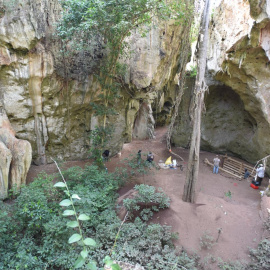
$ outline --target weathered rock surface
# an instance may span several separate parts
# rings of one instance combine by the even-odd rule
[[[62,44],[53,34],[55,23],[60,19],[61,9],[58,0],[21,1],[21,5],[17,8],[9,1],[5,0],[0,2],[11,3],[0,15],[0,91],[3,95],[4,106],[8,117],[17,137],[29,141],[32,145],[34,163],[41,164],[50,161],[50,156],[62,159],[82,159],[89,156],[90,133],[100,120],[94,116],[90,102],[95,101],[100,87],[92,73],[102,55],[102,51],[93,51],[93,54],[82,53],[74,57],[63,56],[61,52]],[[269,1],[240,1],[218,0],[211,16],[211,31],[208,58],[208,73],[209,93],[206,97],[206,111],[202,125],[202,147],[211,151],[230,152],[240,156],[253,163],[270,152],[270,132],[269,83],[270,38],[269,9]],[[155,123],[162,125],[168,123],[177,91],[177,79],[176,74],[179,68],[179,56],[182,49],[181,38],[183,28],[168,22],[151,28],[146,37],[142,37],[135,31],[128,41],[133,52],[131,58],[125,60],[128,65],[128,70],[120,96],[114,103],[117,114],[108,118],[108,122],[114,125],[115,132],[109,146],[112,153],[118,152],[124,143],[136,138],[152,138]],[[190,130],[189,106],[191,99],[190,87],[185,93],[176,125],[173,140],[177,145],[188,146]]]
[[[93,55],[81,53],[75,57],[63,57],[61,52],[62,44],[53,34],[55,24],[59,18],[61,11],[60,3],[56,0],[36,0],[34,1],[22,1],[18,8],[11,5],[0,17],[0,76],[1,84],[0,89],[3,93],[4,104],[7,115],[18,137],[29,141],[33,149],[33,159],[36,164],[42,164],[51,161],[50,157],[55,157],[61,159],[82,159],[89,156],[89,136],[91,131],[100,120],[93,116],[93,110],[89,103],[95,101],[100,86],[92,73],[97,61],[102,57],[102,52],[96,50]],[[179,66],[182,27],[171,22],[167,22],[166,25],[153,26],[144,38],[136,31],[129,39],[133,53],[131,59],[125,60],[129,66],[124,82],[125,86],[120,92],[120,98],[114,101],[114,106],[118,114],[108,118],[108,122],[114,125],[115,133],[109,147],[112,153],[117,153],[121,148],[123,143],[132,140],[135,120],[140,129],[142,134],[153,134],[154,120],[151,110],[148,110],[148,122],[142,125],[137,118],[140,106],[144,103],[151,104],[157,100],[167,88],[164,101],[165,103],[170,91],[174,92],[174,78]]]
[[[255,162],[259,159],[269,154],[270,150],[270,106],[270,80],[269,58],[270,50],[270,30],[269,1],[236,1],[222,0],[212,15],[211,22],[210,41],[207,61],[209,93],[205,99],[206,110],[202,122],[202,148],[208,150],[219,152],[227,152],[240,156],[250,162]],[[183,137],[180,135],[191,128],[191,122],[187,106],[182,103],[173,140],[183,146],[188,146],[189,140],[189,134]],[[184,102],[191,102],[191,89],[185,93]]]
[[[19,189],[21,185],[26,183],[26,176],[30,166],[32,158],[32,151],[30,143],[27,141],[18,139],[15,137],[15,133],[11,126],[3,108],[0,101],[0,199],[4,199],[7,198],[8,192],[8,188],[15,186]]]

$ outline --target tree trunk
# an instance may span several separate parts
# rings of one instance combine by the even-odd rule
[[[193,114],[193,128],[189,156],[188,166],[186,176],[186,181],[185,183],[183,197],[182,196],[183,201],[188,202],[195,203],[195,186],[198,178],[199,162],[200,141],[201,133],[201,113],[203,105],[204,99],[204,93],[206,89],[206,85],[204,80],[206,64],[208,37],[209,14],[210,6],[210,0],[205,0],[205,5],[203,15],[202,13],[201,27],[199,35],[199,47],[197,65],[198,63],[198,69],[194,91],[194,102],[195,104]]]

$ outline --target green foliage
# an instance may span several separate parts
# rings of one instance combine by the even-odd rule
[[[114,0],[107,1],[93,0],[66,0],[61,2],[65,11],[62,21],[58,27],[58,34],[63,39],[69,39],[75,36],[79,40],[90,40],[99,36],[103,37],[106,47],[111,49],[112,54],[117,54],[121,51],[123,43],[123,39],[130,34],[131,30],[135,28],[139,25],[148,24],[152,22],[152,17],[155,15],[162,19],[168,19],[170,16],[176,19],[184,17],[185,5],[182,1],[171,1],[171,5],[166,5],[166,1],[152,0],[138,0],[134,1],[124,0],[120,1]]]
[[[224,192],[224,194],[227,198],[231,199],[232,198],[232,194],[230,190],[228,192]]]
[[[267,220],[264,222],[264,226],[269,232],[270,230],[270,214],[269,212]]]
[[[187,76],[191,78],[195,78],[197,75],[197,66],[192,66],[194,65],[190,66],[191,69],[187,72]]]
[[[64,51],[73,50],[77,53],[79,51],[87,51],[91,52],[98,51],[103,55],[101,64],[95,74],[100,86],[97,96],[91,104],[94,111],[97,116],[103,116],[103,127],[105,128],[108,115],[114,114],[113,103],[118,96],[121,85],[119,80],[125,73],[125,65],[119,63],[119,57],[123,59],[127,56],[127,44],[125,40],[130,35],[132,30],[136,29],[143,24],[147,31],[147,25],[153,24],[153,16],[157,16],[158,20],[173,19],[177,22],[185,20],[185,16],[192,12],[192,5],[186,5],[186,1],[173,0],[168,3],[164,0],[135,0],[137,1],[124,0],[120,1],[116,0],[103,1],[97,0],[63,0],[62,4],[64,12],[62,19],[57,28],[57,35],[64,41],[64,44],[68,44]]]
[[[119,58],[124,59],[128,56],[127,43],[125,39],[130,36],[132,31],[143,25],[147,32],[147,25],[153,24],[153,16],[155,16],[160,20],[173,19],[177,22],[185,20],[185,16],[192,12],[192,5],[186,5],[186,1],[173,0],[168,3],[164,0],[138,0],[134,1],[126,0],[109,0],[105,1],[97,0],[61,0],[64,12],[63,13],[62,19],[57,28],[57,34],[62,40],[64,45],[63,54],[72,54],[72,49],[76,55],[81,51],[87,52],[91,55],[97,51],[102,55],[99,67],[95,69],[95,77],[99,83],[99,88],[96,95],[90,104],[95,115],[103,118],[103,127],[105,130],[107,123],[107,116],[115,115],[114,105],[115,101],[119,96],[119,92],[126,69],[124,64],[119,63]],[[105,168],[101,158],[102,148],[104,151],[104,143],[110,139],[109,133],[97,127],[92,133],[92,143],[91,153],[100,168]],[[100,140],[101,144],[97,144]]]
[[[114,260],[128,262],[134,264],[139,263],[147,269],[162,269],[166,270],[187,268],[188,269],[195,269],[195,261],[191,259],[184,253],[176,251],[172,243],[176,236],[169,227],[156,224],[148,225],[141,219],[136,219],[132,222],[124,223],[119,234],[119,229],[122,222],[118,217],[115,210],[115,205],[117,196],[116,192],[121,181],[117,178],[117,174],[109,174],[99,170],[97,166],[86,166],[85,170],[79,167],[70,168],[64,172],[70,190],[65,192],[65,182],[56,182],[57,190],[53,186],[53,180],[57,177],[42,174],[31,184],[22,188],[22,192],[17,198],[14,204],[0,203],[0,251],[1,255],[0,268],[5,270],[22,269],[74,269],[74,265],[84,270],[87,264],[90,269],[102,269],[104,263],[111,264],[117,270],[117,265],[111,262]],[[170,202],[163,195],[154,195],[152,188],[141,188],[141,196],[145,202],[150,201],[148,197],[152,197],[153,201],[158,201],[165,208]],[[74,203],[76,209],[74,210],[70,202]],[[85,244],[87,248],[83,248],[80,244]],[[92,249],[93,244],[96,243],[96,247]],[[83,263],[89,259],[88,264]],[[144,215],[148,215],[147,210]],[[63,212],[68,214],[63,216]],[[112,246],[114,248],[111,255]],[[79,229],[80,224],[81,234]]]
[[[34,233],[39,233],[43,231],[43,227],[46,222],[49,221],[54,211],[58,210],[55,202],[59,197],[58,193],[54,190],[52,182],[54,176],[48,176],[44,173],[40,173],[34,182],[28,185],[21,188],[21,192],[16,200],[17,212],[16,214],[20,219],[23,223],[23,225],[28,227],[28,230],[30,230]]]
[[[15,183],[8,191],[8,198],[12,200],[16,198],[17,198],[18,194],[19,196],[20,191]]]
[[[264,240],[260,242],[257,249],[251,249],[250,251],[251,257],[253,262],[250,264],[248,269],[253,270],[265,270],[270,269],[270,256],[269,258],[270,250],[270,242],[268,239],[264,239]]]
[[[153,215],[153,212],[157,212],[161,209],[168,208],[170,204],[170,198],[165,194],[161,188],[158,189],[159,192],[156,192],[156,188],[152,186],[141,184],[142,185],[137,185],[133,188],[138,192],[133,199],[130,198],[124,199],[123,204],[129,213],[131,217],[133,216],[135,211],[140,211],[140,216],[144,221],[148,221]]]
[[[182,269],[182,265],[188,269],[196,269],[194,260],[189,258],[184,252],[179,252],[174,249],[172,241],[175,239],[176,235],[172,233],[170,227],[157,224],[148,225],[140,219],[136,218],[133,223],[125,223],[122,228],[112,258],[116,260],[132,263],[138,263],[142,265],[147,269],[157,270],[160,269],[169,270],[173,269],[171,265],[176,265],[176,269]],[[106,224],[100,224],[97,228],[97,244],[106,249],[111,247],[118,228],[119,228],[121,221],[115,217],[111,220],[107,219]],[[101,254],[105,252],[100,251]]]
[[[158,168],[160,167],[156,166],[155,162],[149,162],[141,157],[142,153],[141,155],[135,154],[137,155],[132,154],[127,158],[123,158],[125,159],[121,160],[122,164],[129,169],[123,171],[122,169],[121,172],[128,177],[132,177],[142,175],[146,175],[150,172],[151,168],[159,169]]]
[[[8,205],[0,204],[0,223],[1,227],[0,232],[0,252],[3,257],[0,263],[0,269],[43,269],[46,267],[53,269],[69,269],[72,265],[71,249],[68,248],[65,238],[68,236],[66,226],[58,216],[60,209],[58,202],[60,195],[53,187],[52,179],[55,177],[41,173],[35,181],[27,186],[22,187],[20,195],[16,199],[15,204]]]
[[[214,237],[207,231],[206,230],[200,238],[200,245],[201,249],[206,249],[210,250],[214,245],[215,244]]]
[[[107,147],[107,145],[111,138],[112,137],[113,129],[110,125],[105,127],[95,127],[95,129],[91,131],[90,139],[91,141],[91,148],[90,150],[91,154],[91,158],[93,158],[95,163],[100,169],[104,169],[105,167],[104,163],[105,161],[102,156],[102,154]]]
[[[223,260],[219,259],[218,266],[220,269],[225,270],[245,270],[247,269],[247,265],[245,263],[238,261],[234,261],[224,262]]]

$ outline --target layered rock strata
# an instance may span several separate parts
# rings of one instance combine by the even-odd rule
[[[2,9],[0,20],[0,76],[1,84],[0,89],[3,93],[4,106],[8,117],[18,137],[29,141],[33,149],[33,157],[35,164],[43,164],[51,161],[50,157],[62,159],[83,159],[89,156],[90,141],[89,136],[94,127],[99,124],[100,119],[94,116],[90,103],[98,100],[98,94],[100,86],[97,80],[93,75],[93,71],[102,57],[102,51],[93,50],[93,54],[81,53],[73,57],[63,53],[63,44],[53,35],[55,24],[61,15],[61,8],[57,0],[44,0],[26,1],[22,0],[20,5]],[[117,112],[116,115],[108,117],[108,122],[114,126],[114,135],[108,147],[113,154],[120,150],[124,142],[130,142],[132,137],[141,138],[153,137],[155,120],[152,113],[151,104],[158,102],[165,88],[166,92],[164,102],[168,96],[175,93],[174,82],[175,75],[179,68],[179,56],[181,45],[182,26],[171,21],[164,24],[153,25],[147,33],[146,37],[142,37],[139,30],[134,32],[129,39],[132,53],[129,59],[124,60],[128,65],[128,71],[124,79],[119,99],[114,101],[113,105]],[[142,123],[139,110],[143,104],[148,104],[147,114],[147,121]],[[134,133],[134,124],[144,130]]]
[[[22,184],[26,184],[26,176],[30,166],[32,158],[32,150],[29,141],[17,139],[3,108],[0,101],[0,199],[5,199],[8,195],[8,189],[12,187],[20,188]]]
[[[269,1],[235,1],[223,0],[213,11],[211,18],[211,28],[207,62],[209,93],[205,99],[206,110],[202,122],[202,148],[208,150],[224,153],[225,152],[231,153],[241,157],[253,163],[269,154],[270,150],[270,113],[269,109],[270,99],[270,71],[269,66],[270,60],[269,56],[270,42],[270,10]],[[188,146],[189,135],[182,137],[181,134],[190,127],[191,120],[186,106],[182,104],[180,110],[177,129],[174,135],[174,142],[183,146]],[[184,100],[190,104],[191,87],[185,94]]]

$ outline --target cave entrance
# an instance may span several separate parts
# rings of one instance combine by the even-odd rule
[[[250,113],[246,111],[242,100],[238,94],[231,88],[227,86],[211,86],[209,89],[209,93],[205,98],[205,108],[206,110],[202,117],[201,138],[201,149],[213,152],[228,153],[242,157],[246,157],[254,154],[254,136],[256,135],[257,127],[256,120],[252,117]]]
[[[140,107],[135,118],[133,129],[132,138],[135,139],[142,139],[140,140],[146,139],[150,139],[154,138],[154,132],[155,122],[152,109],[151,104],[147,103],[148,102],[143,102],[140,106]]]
[[[169,99],[165,101],[162,107],[155,104],[154,108],[153,109],[153,113],[155,120],[156,123],[155,124],[156,127],[161,127],[168,126],[170,123],[171,118],[172,114],[172,109],[173,103],[171,99]]]

